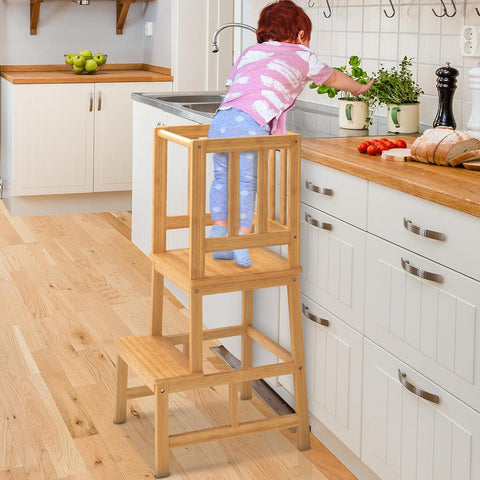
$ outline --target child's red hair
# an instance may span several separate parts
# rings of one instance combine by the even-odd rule
[[[262,43],[269,40],[296,43],[299,32],[303,30],[304,32],[303,40],[308,42],[311,36],[312,24],[310,19],[303,9],[290,0],[280,0],[266,6],[260,13],[256,35],[257,35],[257,42]]]

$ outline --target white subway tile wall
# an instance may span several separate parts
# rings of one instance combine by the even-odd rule
[[[480,57],[461,56],[460,37],[463,25],[480,26],[480,1],[460,0],[443,0],[447,15],[438,18],[434,13],[440,15],[444,13],[441,0],[391,0],[353,0],[327,0],[331,10],[330,17],[326,0],[297,0],[298,4],[303,7],[312,20],[313,26],[311,46],[325,62],[332,66],[344,65],[351,55],[356,55],[362,59],[362,67],[368,72],[376,71],[381,64],[388,67],[398,64],[404,56],[413,58],[413,72],[424,93],[421,97],[420,121],[428,125],[433,123],[438,107],[438,95],[436,87],[436,69],[450,61],[451,66],[459,70],[453,104],[454,115],[458,129],[466,129],[472,106],[468,70],[480,64]],[[337,105],[337,99],[330,99],[325,95],[319,95],[313,90],[306,88],[301,97],[302,100],[328,105]],[[382,108],[376,114],[384,113]]]

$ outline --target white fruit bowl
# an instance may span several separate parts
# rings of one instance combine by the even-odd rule
[[[67,64],[66,58],[69,54],[65,54],[64,56],[65,60],[65,63],[73,73],[78,74],[94,74],[99,72],[106,64],[108,55],[104,55],[105,59],[105,63],[99,65],[97,63],[97,67],[95,71],[89,71],[85,70],[85,67],[82,67],[82,70],[76,71],[74,67],[75,66],[68,63]],[[87,61],[88,60],[93,59],[93,57],[85,57]]]

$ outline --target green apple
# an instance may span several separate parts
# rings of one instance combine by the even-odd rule
[[[96,53],[93,57],[93,59],[96,63],[97,65],[101,66],[105,64],[106,62],[106,58],[104,54],[100,53]]]
[[[72,53],[71,53],[65,56],[65,62],[70,65],[73,65],[73,60],[76,54]]]
[[[97,69],[98,68],[97,64],[94,59],[88,59],[85,64],[85,70],[89,73],[94,73]]]
[[[84,67],[83,66],[79,66],[73,65],[73,71],[78,74],[83,72],[84,71]]]
[[[78,54],[74,56],[73,61],[73,65],[78,67],[82,67],[84,66],[86,62],[86,58],[82,55]]]
[[[85,57],[90,57],[90,59],[93,55],[91,51],[89,50],[83,50],[78,53],[80,55],[81,55]]]

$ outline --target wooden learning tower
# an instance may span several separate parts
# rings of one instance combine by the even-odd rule
[[[300,135],[291,133],[285,135],[207,139],[209,124],[173,127],[157,127],[154,132],[152,281],[151,333],[120,338],[116,341],[118,353],[115,423],[125,423],[127,400],[148,395],[155,395],[155,477],[169,476],[169,448],[266,431],[296,427],[299,451],[309,449],[310,445],[300,294]],[[168,434],[169,395],[176,392],[229,384],[230,424],[177,434]],[[251,399],[253,380],[291,374],[294,381],[295,413],[239,423],[238,412],[238,398]],[[255,328],[253,316],[253,295],[256,288],[287,286],[291,346],[289,351]],[[207,176],[207,153],[229,152],[228,233],[226,237],[206,238],[206,227],[212,224],[210,214],[206,212]],[[167,215],[167,159],[169,141],[188,148],[188,212],[184,215]],[[253,233],[239,236],[239,156],[241,151],[258,151],[257,209],[255,215]],[[240,325],[208,329],[202,327],[202,299],[204,295],[224,293],[242,291],[242,312]],[[208,374],[203,372],[203,341],[232,336],[241,336],[241,368]],[[189,295],[189,332],[170,335],[162,335],[163,296],[165,277]],[[233,260],[213,260],[212,251],[249,248],[253,267],[238,267]],[[167,230],[188,227],[189,249],[167,249]],[[280,361],[267,365],[253,366],[252,353],[254,340],[273,353]],[[132,368],[146,386],[128,387],[128,367]],[[273,253],[268,247],[283,245],[287,247],[287,257]]]

